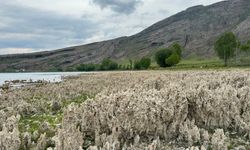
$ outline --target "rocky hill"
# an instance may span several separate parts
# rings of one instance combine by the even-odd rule
[[[184,57],[193,56],[193,55],[201,57],[210,57],[214,56],[213,45],[218,36],[227,31],[232,31],[236,33],[240,40],[245,41],[250,39],[250,0],[227,0],[229,1],[224,1],[208,6],[195,6],[163,20],[153,25],[139,33],[129,37],[123,37],[116,39],[89,44],[52,51],[35,53],[29,54],[9,55],[0,56],[0,71],[25,69],[27,71],[47,71],[59,68],[65,69],[65,68],[73,66],[80,63],[87,63],[92,62],[97,63],[106,58],[111,58],[115,60],[120,60],[124,59],[141,57],[147,55],[151,55],[160,47],[166,47],[175,42],[181,43],[185,48]]]

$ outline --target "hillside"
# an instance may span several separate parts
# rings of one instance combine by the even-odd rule
[[[9,71],[25,69],[27,71],[45,71],[54,70],[57,68],[65,69],[80,63],[99,62],[103,59],[108,57],[117,60],[121,60],[129,58],[135,58],[153,54],[158,47],[165,47],[174,42],[180,42],[185,48],[184,57],[193,56],[193,55],[201,57],[210,57],[214,56],[213,45],[218,36],[226,31],[234,31],[242,41],[250,39],[250,20],[249,16],[250,12],[250,0],[230,0],[221,2],[208,6],[195,6],[163,20],[153,25],[139,33],[129,37],[123,37],[116,39],[89,44],[52,51],[42,52],[29,54],[9,55],[0,56],[0,71]]]

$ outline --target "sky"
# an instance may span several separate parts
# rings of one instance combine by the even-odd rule
[[[6,54],[23,53],[35,52],[49,50],[53,50],[66,47],[84,44],[106,40],[124,36],[129,36],[137,33],[157,22],[192,6],[199,5],[208,5],[222,0],[0,0],[0,55]]]

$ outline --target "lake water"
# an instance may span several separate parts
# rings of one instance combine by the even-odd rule
[[[6,81],[21,80],[25,80],[29,81],[30,80],[34,81],[43,80],[51,82],[58,82],[62,81],[62,77],[67,76],[73,76],[78,75],[81,73],[79,72],[47,72],[45,73],[0,73],[0,87]]]

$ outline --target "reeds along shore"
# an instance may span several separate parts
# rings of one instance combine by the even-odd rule
[[[46,149],[67,150],[86,149],[95,150],[99,149],[106,150],[115,149],[133,150],[145,149],[149,150],[172,149],[207,149],[220,150],[238,148],[249,149],[250,131],[250,71],[236,70],[234,71],[175,71],[171,72],[161,71],[129,72],[100,73],[84,75],[67,80],[61,83],[45,84],[34,87],[26,87],[4,92],[0,98],[0,149],[16,150],[17,149]]]

